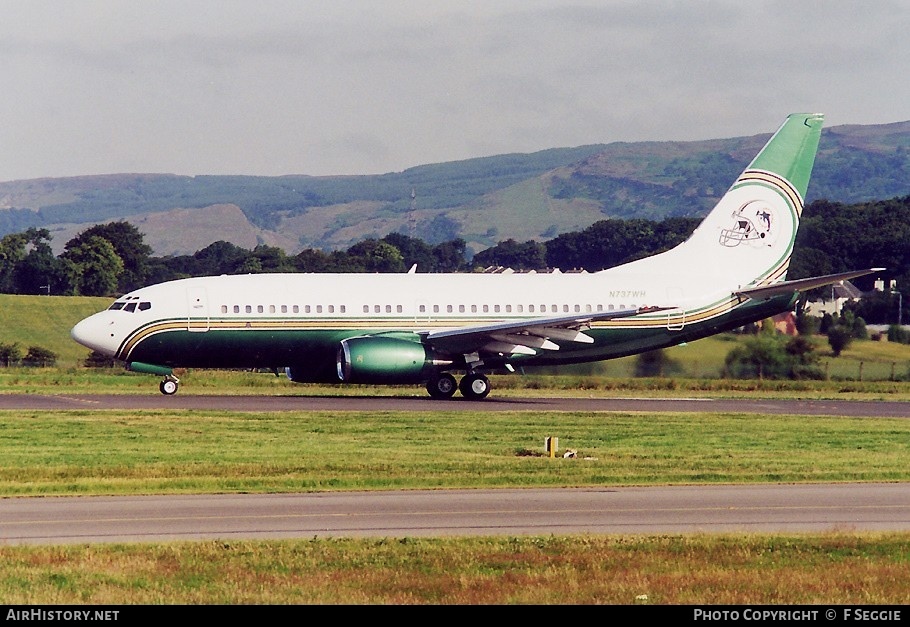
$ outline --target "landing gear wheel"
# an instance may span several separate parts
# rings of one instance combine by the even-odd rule
[[[448,373],[442,373],[430,379],[426,384],[426,388],[431,397],[437,399],[447,399],[453,396],[458,386],[454,377]]]
[[[491,387],[487,377],[479,373],[470,373],[463,377],[459,385],[459,389],[464,397],[470,400],[480,400],[484,398],[489,394]]]
[[[176,393],[178,389],[178,380],[169,378],[160,382],[159,388],[162,394],[167,395],[172,395]]]

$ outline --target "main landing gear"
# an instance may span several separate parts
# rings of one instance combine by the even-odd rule
[[[461,392],[462,396],[469,400],[481,400],[489,394],[491,386],[487,377],[481,373],[473,372],[465,375],[457,385],[454,375],[447,373],[440,373],[436,375],[427,382],[426,388],[431,397],[438,399],[448,399],[452,397],[457,389]]]
[[[162,394],[167,395],[173,395],[177,392],[179,385],[179,379],[172,375],[166,375],[159,385],[159,388]]]

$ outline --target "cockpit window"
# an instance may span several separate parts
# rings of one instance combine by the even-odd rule
[[[127,312],[144,311],[150,310],[152,306],[152,303],[148,301],[135,302],[135,301],[127,303],[118,301],[110,305],[109,310],[122,310]]]

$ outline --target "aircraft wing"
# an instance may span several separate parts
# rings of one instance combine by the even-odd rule
[[[651,306],[632,309],[517,320],[488,325],[463,327],[422,333],[425,343],[442,352],[463,354],[480,353],[494,353],[534,355],[539,350],[559,350],[559,342],[593,343],[595,339],[584,333],[592,322],[628,317],[672,308]]]
[[[794,292],[807,290],[840,282],[875,272],[881,272],[886,268],[871,268],[860,270],[781,282],[743,289],[733,292],[738,296],[746,297],[752,299],[765,299]]]

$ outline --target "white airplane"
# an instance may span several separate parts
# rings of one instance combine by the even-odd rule
[[[165,395],[177,392],[176,368],[283,368],[291,381],[317,383],[424,384],[433,398],[451,398],[458,389],[466,399],[483,400],[491,389],[485,372],[531,365],[555,365],[604,360],[677,345],[742,326],[791,309],[801,291],[872,273],[875,268],[786,282],[785,278],[823,123],[822,114],[792,114],[784,123],[687,240],[667,252],[594,273],[417,274],[414,269],[404,274],[265,274],[181,279],[138,289],[116,300],[109,308],[76,324],[71,337],[86,347],[125,362],[129,370],[164,376],[159,388]],[[453,373],[464,373],[458,384]]]

